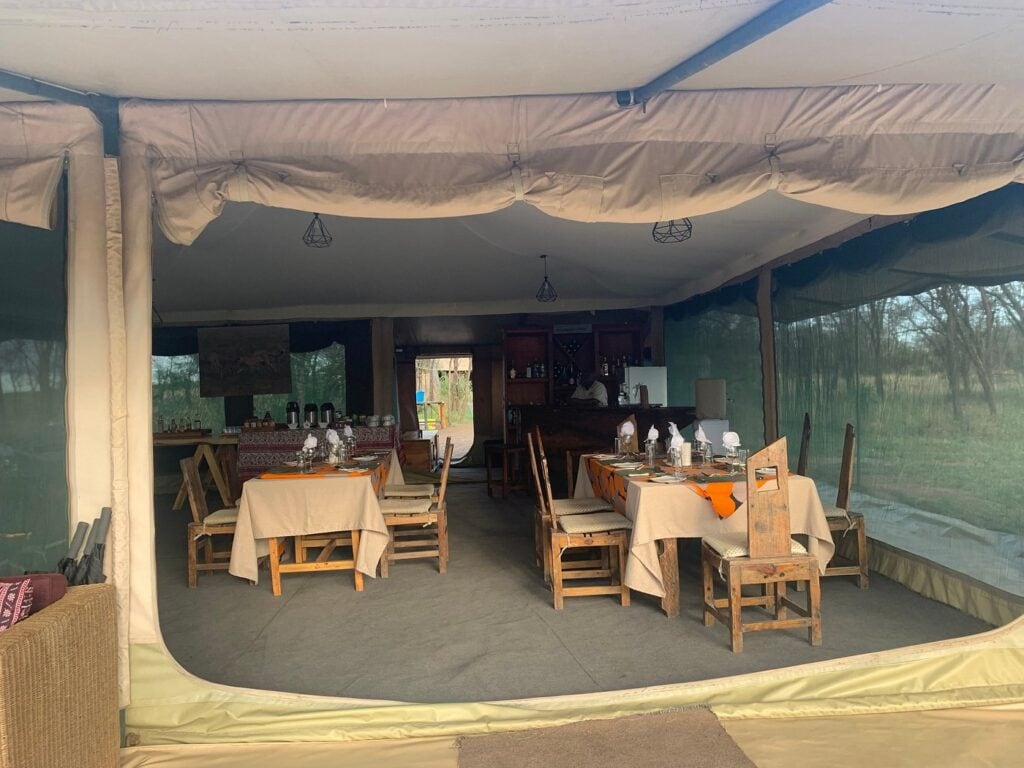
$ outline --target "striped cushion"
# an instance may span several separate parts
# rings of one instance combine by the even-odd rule
[[[430,484],[410,484],[406,485],[386,486],[384,490],[384,498],[425,498],[433,496],[437,494],[437,486]]]
[[[632,523],[628,518],[613,512],[600,512],[596,513],[584,514],[567,516],[559,519],[559,526],[564,533],[575,534],[581,534],[620,530],[627,530],[632,528]]]
[[[220,525],[233,523],[237,522],[238,510],[237,506],[218,510],[206,516],[203,522],[207,525]]]
[[[742,557],[746,557],[749,553],[747,537],[745,533],[739,532],[737,533],[724,533],[719,535],[703,538],[704,543],[713,549],[722,557],[726,559]],[[806,554],[807,550],[800,542],[791,539],[791,554]]]
[[[426,513],[431,509],[432,503],[429,498],[408,498],[406,499],[385,499],[380,502],[380,507],[383,514],[405,514],[410,515]]]
[[[566,515],[575,515],[584,513],[603,512],[608,512],[613,511],[612,506],[602,499],[598,498],[581,498],[579,499],[562,499],[554,500],[553,505],[553,511],[557,516]]]

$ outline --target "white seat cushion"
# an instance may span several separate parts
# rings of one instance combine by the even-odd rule
[[[582,498],[578,499],[558,499],[553,501],[553,508],[554,512],[557,516],[568,515],[573,515],[597,512],[609,512],[613,511],[613,507],[603,499],[597,498]]]
[[[430,484],[410,484],[406,485],[385,486],[384,495],[385,499],[392,498],[428,498],[437,494],[437,486]]]
[[[218,510],[208,515],[203,521],[205,525],[218,525],[234,523],[237,521],[238,511],[238,507],[231,507]]]
[[[844,517],[843,518],[850,516],[848,510],[833,505],[823,504],[823,508],[826,518]]]
[[[383,514],[405,514],[410,515],[426,513],[431,509],[432,503],[429,498],[410,498],[408,499],[385,499],[380,502],[380,507]]]
[[[632,522],[627,518],[614,512],[599,512],[596,513],[572,515],[558,519],[559,526],[564,533],[575,534],[581,534],[620,530],[627,530],[632,528]]]
[[[749,553],[747,537],[746,533],[738,532],[736,533],[725,533],[714,536],[703,538],[703,542],[713,549],[722,557],[726,559],[742,557],[746,557]],[[808,550],[799,542],[791,538],[791,554],[806,554]]]

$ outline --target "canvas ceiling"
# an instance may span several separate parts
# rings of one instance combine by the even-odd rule
[[[611,92],[643,84],[772,6],[775,0],[461,0],[338,0],[111,0],[101,3],[0,1],[0,68],[57,83],[120,97],[229,100],[431,98]],[[997,83],[1020,79],[1024,71],[1018,42],[1024,22],[1024,6],[1008,0],[835,0],[680,84],[685,89],[765,88],[886,83]]]
[[[605,127],[616,120],[612,92],[642,84],[771,8],[774,0],[540,0],[443,2],[430,0],[257,1],[115,0],[102,3],[0,1],[0,68],[81,90],[125,98],[204,100],[367,99],[389,108],[384,99],[594,93],[583,110],[570,102],[546,105],[576,114],[544,125],[556,145],[562,132],[600,128],[600,141],[616,142]],[[595,193],[588,178],[543,189],[527,189],[525,199],[550,215],[604,224],[583,224],[546,217],[513,200],[510,186],[483,204],[422,210],[329,210],[346,216],[328,220],[336,245],[320,254],[297,243],[307,219],[283,208],[229,210],[188,250],[155,238],[155,307],[166,322],[520,311],[539,308],[532,298],[540,272],[535,256],[546,252],[561,300],[549,309],[608,308],[663,303],[705,291],[764,262],[819,241],[891,206],[817,196],[809,188],[799,202],[767,191],[774,183],[751,183],[750,167],[723,199],[688,209],[667,204],[666,213],[693,216],[697,236],[682,246],[656,246],[649,238],[650,224],[662,214],[649,204],[630,207],[621,195],[598,212],[587,208]],[[1016,41],[1024,24],[1024,7],[985,0],[834,0],[680,83],[678,89],[729,89],[888,83],[1020,83],[1024,57]],[[761,130],[760,142],[788,116],[777,112],[742,138],[725,136],[710,171],[724,178],[758,161],[739,147]],[[490,141],[482,149],[493,180],[508,167],[507,147],[517,115],[511,113],[475,131]],[[793,101],[789,124],[816,118],[816,108]],[[623,154],[585,170],[600,176],[633,159]],[[705,103],[680,119],[699,131],[709,108]],[[198,221],[190,232],[171,231],[170,240],[188,243],[206,223]],[[450,147],[452,135],[427,130],[418,136]],[[315,205],[255,199],[258,203],[313,210]],[[395,120],[374,124],[375,136],[392,135]],[[409,215],[436,217],[431,221],[399,221]],[[400,151],[380,141],[373,152]],[[861,112],[855,119],[873,121],[879,116]],[[668,196],[676,199],[690,190],[679,187]],[[709,172],[706,152],[698,175]],[[240,151],[214,139],[217,149]],[[656,136],[634,137],[653,146]],[[8,90],[0,98],[26,99]]]

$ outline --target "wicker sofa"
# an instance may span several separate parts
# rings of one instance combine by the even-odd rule
[[[116,631],[114,587],[102,584],[70,588],[63,598],[0,634],[0,768],[115,768],[119,761],[119,740]]]

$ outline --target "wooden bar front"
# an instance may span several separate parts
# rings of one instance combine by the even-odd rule
[[[548,460],[552,467],[552,482],[557,492],[564,493],[566,489],[565,457],[567,450],[579,451],[589,449],[609,453],[613,448],[617,426],[631,415],[636,417],[639,443],[641,447],[652,424],[659,430],[660,440],[665,441],[669,437],[668,422],[674,422],[681,430],[695,420],[694,406],[656,407],[644,408],[638,405],[598,407],[564,406],[537,406],[523,405],[518,407],[521,413],[523,435],[536,426],[540,428]]]

